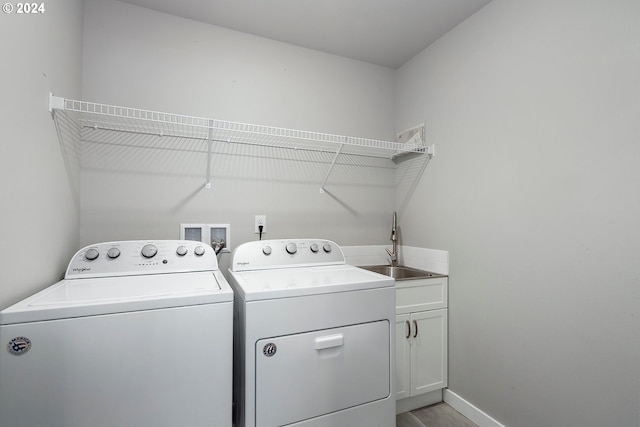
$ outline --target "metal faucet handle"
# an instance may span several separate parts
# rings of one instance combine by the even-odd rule
[[[393,252],[386,248],[385,248],[390,258],[390,264],[392,267],[396,267],[398,264],[397,258],[397,254]]]

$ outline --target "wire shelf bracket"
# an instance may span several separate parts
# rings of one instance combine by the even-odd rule
[[[325,186],[328,179],[342,150],[345,144],[341,144],[336,152],[334,157],[331,163],[324,179],[320,187],[320,193],[323,194],[325,193]]]
[[[212,154],[213,136],[213,124],[211,119],[210,124],[208,135],[207,150],[207,166],[205,186],[207,189],[211,188],[211,158]]]

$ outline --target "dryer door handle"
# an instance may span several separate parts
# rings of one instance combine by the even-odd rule
[[[328,348],[343,346],[344,342],[344,338],[343,334],[335,334],[326,336],[318,337],[314,340],[316,350],[320,350]]]

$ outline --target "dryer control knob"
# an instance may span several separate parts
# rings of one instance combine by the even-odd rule
[[[331,245],[329,243],[325,243],[323,246],[323,250],[327,253],[330,253],[332,249]]]
[[[85,259],[92,261],[98,258],[99,254],[98,250],[94,248],[89,248],[85,253]]]
[[[145,258],[153,258],[157,253],[158,252],[157,247],[151,244],[144,245],[141,251],[141,255]]]
[[[205,249],[204,247],[199,245],[194,248],[194,253],[196,256],[200,256],[204,255],[205,251]]]
[[[317,253],[319,249],[318,245],[316,243],[312,243],[310,246],[310,250],[314,253]]]
[[[272,252],[272,248],[270,246],[267,246],[263,247],[262,251],[264,255],[270,255]]]
[[[119,257],[121,253],[119,249],[114,247],[113,247],[109,249],[107,253],[107,257],[110,259],[115,259]]]
[[[286,244],[285,248],[287,253],[291,254],[295,254],[297,251],[297,246],[295,243],[291,242],[290,242]]]
[[[186,255],[188,251],[186,247],[187,246],[181,245],[176,250],[176,252],[178,256],[182,256]]]

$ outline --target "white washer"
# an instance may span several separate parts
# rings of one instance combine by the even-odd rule
[[[122,427],[231,426],[232,402],[232,336],[233,292],[218,269],[215,254],[210,246],[190,241],[122,241],[97,244],[83,248],[70,261],[64,280],[0,312],[0,427]]]
[[[236,427],[264,427],[287,426],[321,427],[350,426],[387,427],[395,425],[394,346],[395,338],[395,295],[393,279],[346,264],[342,250],[334,242],[317,239],[294,239],[250,242],[235,248],[228,280],[235,292],[234,390]]]

